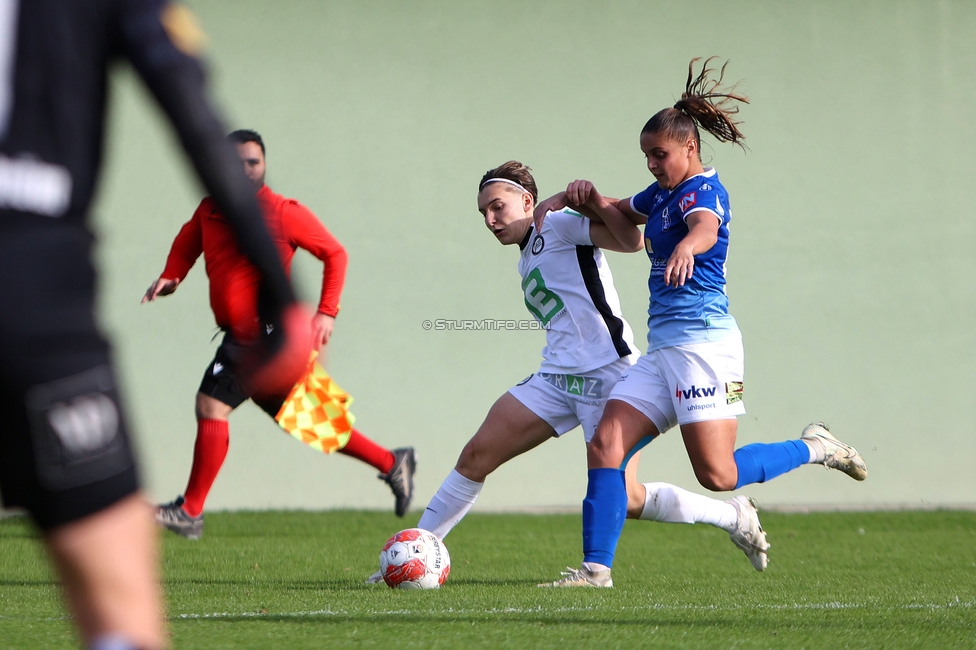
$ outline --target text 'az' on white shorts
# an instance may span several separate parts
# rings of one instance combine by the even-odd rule
[[[617,360],[605,366],[581,375],[535,373],[512,388],[508,392],[553,428],[557,437],[582,425],[585,441],[589,443],[595,432],[611,390],[621,375],[631,367],[638,355],[634,354]]]
[[[705,421],[734,418],[745,413],[743,376],[744,358],[741,335],[733,335],[717,341],[675,346],[652,351],[640,358],[630,371],[624,374],[613,388],[609,398],[622,401],[637,409],[652,421],[661,434],[676,425]]]

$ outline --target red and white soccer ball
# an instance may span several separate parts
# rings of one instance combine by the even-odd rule
[[[447,580],[450,570],[450,556],[442,541],[434,534],[422,529],[413,528],[398,532],[387,541],[380,554],[380,571],[385,582],[390,588],[409,589],[437,589]]]

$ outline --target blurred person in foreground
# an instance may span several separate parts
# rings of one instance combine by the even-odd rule
[[[232,225],[241,248],[263,275],[261,316],[278,327],[278,337],[246,344],[242,370],[251,392],[274,392],[295,382],[305,367],[310,335],[251,190],[207,96],[200,56],[204,38],[188,9],[164,0],[0,0],[0,402],[5,416],[0,427],[0,485],[5,507],[23,507],[37,524],[64,585],[67,603],[86,646],[93,649],[162,648],[167,646],[157,564],[157,543],[151,508],[143,499],[115,378],[110,347],[96,326],[94,311],[96,276],[91,259],[93,237],[85,224],[101,162],[109,66],[119,59],[129,60],[168,117],[201,180]]]

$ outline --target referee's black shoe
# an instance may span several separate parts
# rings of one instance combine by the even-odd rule
[[[175,533],[192,540],[199,540],[203,534],[204,517],[202,513],[197,517],[190,516],[183,508],[184,499],[181,494],[172,502],[158,506],[155,515],[156,523],[160,526],[168,529]]]
[[[409,508],[413,496],[414,488],[413,476],[415,471],[416,463],[415,453],[412,447],[392,449],[395,459],[392,467],[387,474],[378,474],[378,477],[389,485],[395,497],[395,512],[398,517],[403,517]]]

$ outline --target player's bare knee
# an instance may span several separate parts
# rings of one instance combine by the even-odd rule
[[[588,462],[590,467],[603,467],[618,466],[622,460],[615,457],[619,455],[620,449],[620,442],[616,439],[615,432],[612,428],[600,426],[592,439],[587,445],[587,454]]]
[[[210,396],[202,393],[197,393],[195,408],[195,412],[197,419],[210,419],[227,420],[233,409],[229,406]]]
[[[700,471],[696,470],[696,476],[703,487],[711,491],[721,492],[733,490],[736,486],[737,476],[733,473],[714,471],[716,470],[704,470]]]
[[[464,477],[476,482],[484,482],[488,474],[497,469],[497,464],[494,464],[491,459],[491,454],[486,452],[478,442],[477,439],[473,439],[465,445],[458,459],[455,469]]]

